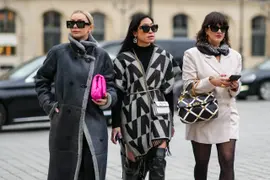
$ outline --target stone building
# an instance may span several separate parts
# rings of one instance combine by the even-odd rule
[[[69,31],[65,26],[65,22],[73,11],[77,9],[87,10],[94,16],[95,24],[94,36],[99,40],[112,40],[122,38],[126,32],[130,17],[136,13],[142,12],[147,14],[148,10],[148,0],[0,0],[0,65],[15,65],[28,60],[33,57],[45,54],[53,45],[58,43],[67,42],[67,36]],[[197,32],[200,28],[202,22],[206,14],[212,11],[218,11],[222,12],[228,17],[230,25],[230,35],[232,48],[239,50],[242,44],[245,67],[250,67],[262,61],[266,55],[267,51],[266,46],[267,33],[266,29],[267,19],[265,15],[267,13],[258,1],[254,0],[153,0],[153,16],[155,20],[159,25],[159,30],[156,37],[160,39],[167,38],[184,37],[195,38]],[[244,8],[242,17],[240,11],[241,6]],[[245,3],[242,6],[241,1]]]

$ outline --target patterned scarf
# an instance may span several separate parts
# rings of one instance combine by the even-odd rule
[[[227,44],[223,44],[219,47],[214,47],[208,43],[202,43],[200,42],[196,44],[197,47],[200,52],[204,54],[218,56],[222,54],[223,55],[227,56],[229,53],[229,46]]]

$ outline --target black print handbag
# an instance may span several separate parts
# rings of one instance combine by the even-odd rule
[[[213,92],[206,93],[202,94],[195,94],[195,89],[200,81],[196,81],[195,83],[190,83],[186,89],[184,89],[179,98],[178,101],[177,107],[179,116],[181,121],[186,124],[192,124],[198,121],[208,121],[213,119],[217,117],[218,115],[218,111],[219,109],[217,100],[215,97]]]

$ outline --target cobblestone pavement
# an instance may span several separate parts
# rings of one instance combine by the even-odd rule
[[[29,124],[10,126],[4,127],[4,132],[0,133],[0,180],[45,180],[48,166],[48,131],[49,123],[40,123],[38,124]],[[236,174],[236,180],[270,180],[270,102],[259,101],[255,100],[239,101],[238,108],[241,116],[240,131],[240,139],[237,143],[235,168]],[[175,120],[175,126],[176,132],[171,144],[171,148],[172,156],[167,157],[167,165],[166,180],[193,180],[193,170],[194,162],[191,147],[189,142],[184,140],[184,125],[180,123],[176,115]],[[107,174],[107,180],[117,180],[121,179],[121,172],[119,150],[119,146],[109,143],[109,154]],[[209,180],[218,180],[219,170],[215,146],[213,146],[208,175]],[[112,130],[109,127],[109,132]]]

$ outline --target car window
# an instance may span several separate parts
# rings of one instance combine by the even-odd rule
[[[258,68],[262,70],[270,70],[270,60],[266,60],[268,61],[265,61],[261,64],[258,65]]]
[[[38,69],[43,63],[45,59],[45,57],[43,56],[41,57],[35,58],[24,63],[7,72],[1,76],[0,77],[1,80],[14,80],[21,79],[26,77]]]
[[[170,41],[168,40],[157,40],[156,43],[157,44],[161,47],[166,50],[170,53],[176,58],[182,58],[184,54],[185,51],[190,48],[194,47],[195,43],[195,41],[191,40],[183,40],[179,41],[175,40]]]
[[[34,77],[36,76],[38,69],[35,71],[26,78],[25,81],[26,83],[30,83],[34,82]]]

